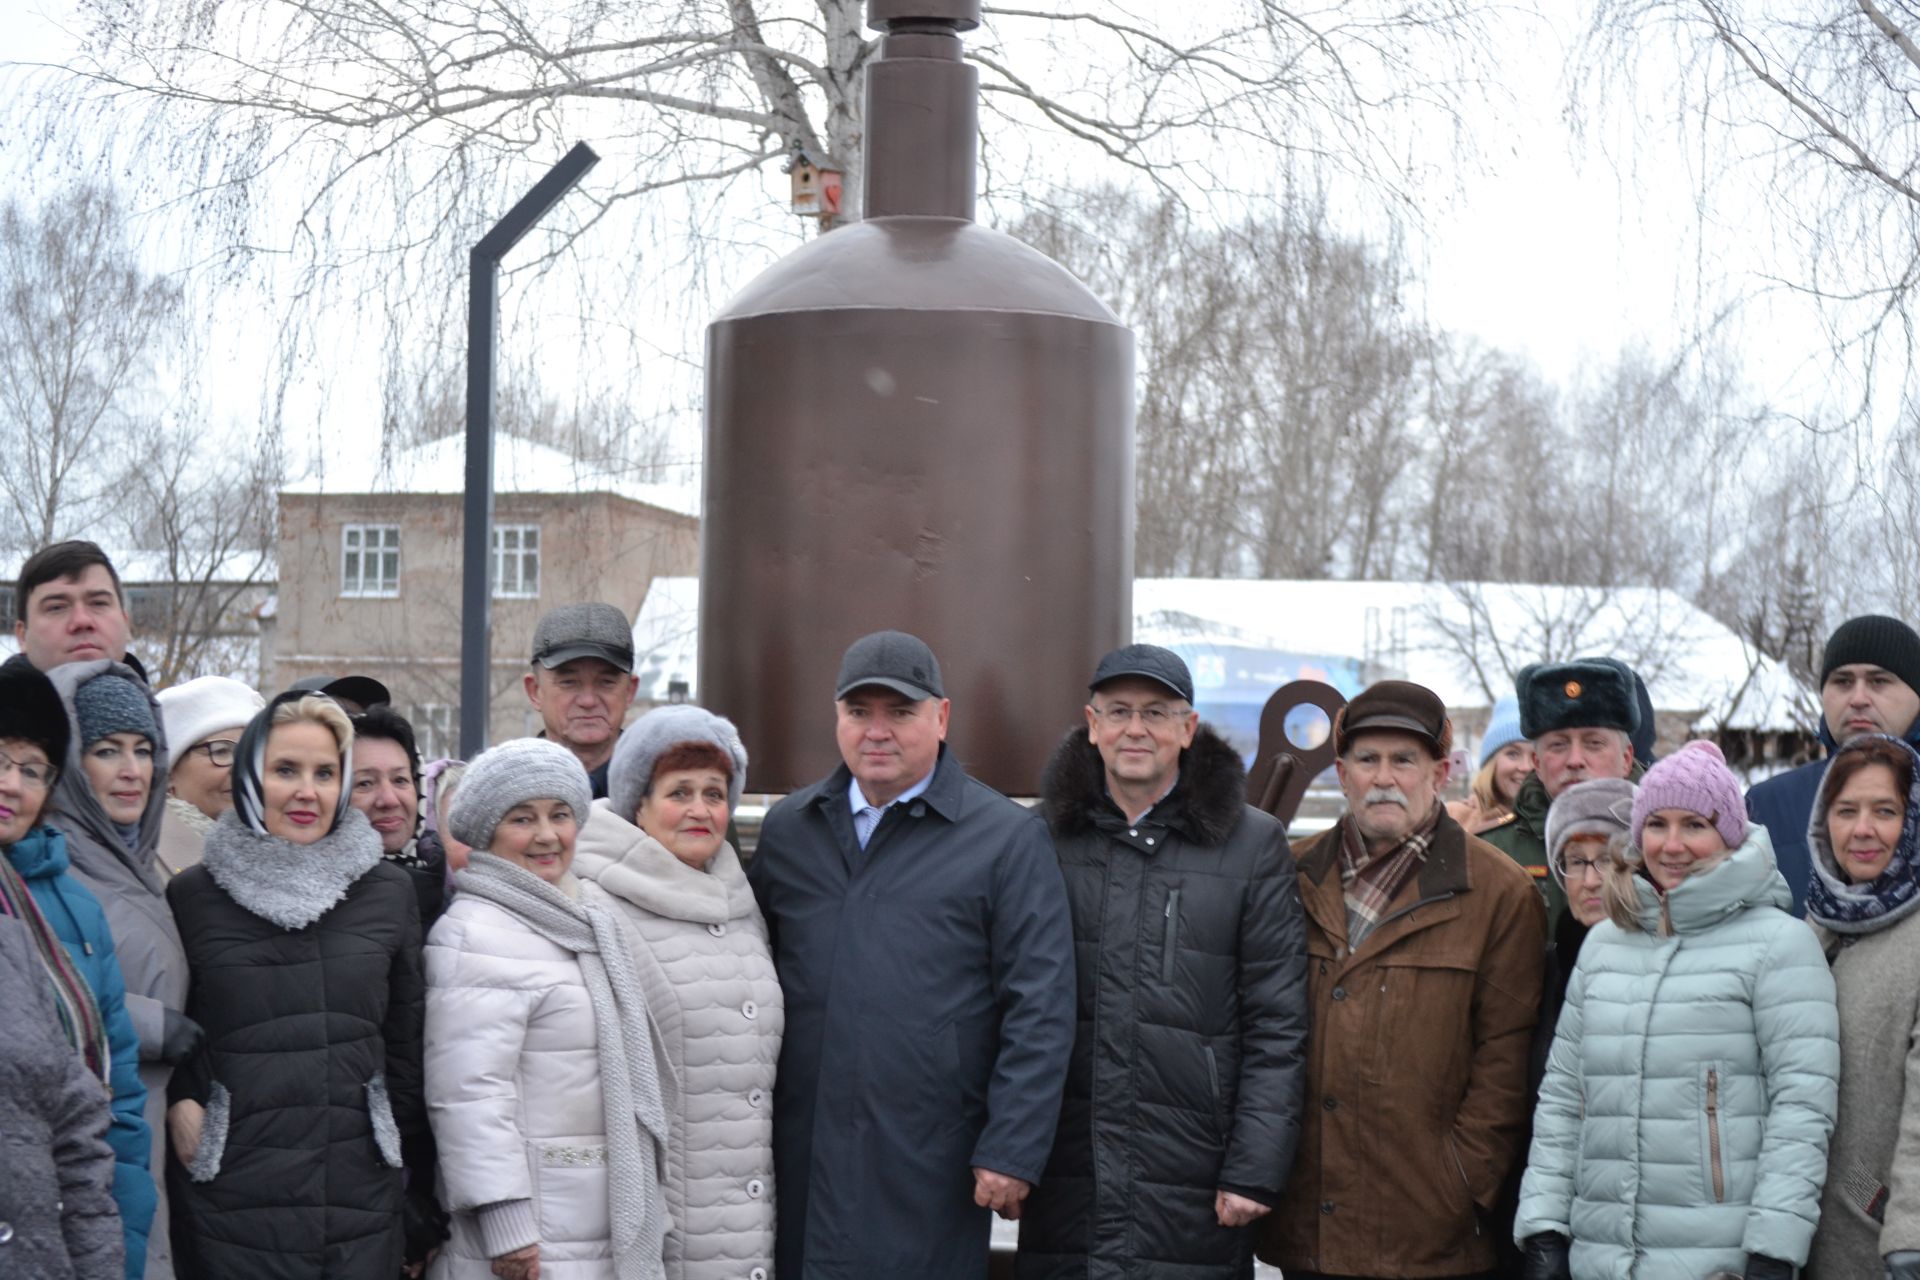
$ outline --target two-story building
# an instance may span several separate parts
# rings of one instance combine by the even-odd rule
[[[456,753],[458,736],[461,576],[465,450],[463,436],[454,434],[390,457],[337,466],[284,487],[279,497],[279,577],[269,669],[262,686],[271,691],[309,675],[359,673],[381,679],[393,693],[395,707],[414,722],[425,757]],[[490,741],[525,736],[541,728],[523,692],[535,622],[544,611],[564,603],[604,600],[634,617],[654,578],[698,572],[698,491],[692,484],[659,483],[589,463],[517,437],[499,435],[495,447],[495,514],[491,545],[492,612]]]

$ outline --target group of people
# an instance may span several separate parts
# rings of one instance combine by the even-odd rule
[[[133,661],[113,566],[90,544],[62,543],[29,560],[16,592],[22,653],[0,668],[0,992],[16,1034],[0,1046],[0,1275],[150,1277],[859,1280],[986,1275],[991,1215],[1018,1221],[1020,1277],[1241,1280],[1261,1257],[1289,1278],[1920,1280],[1920,769],[1920,636],[1893,618],[1855,618],[1829,639],[1821,672],[1827,758],[1742,792],[1715,746],[1692,741],[1655,763],[1645,686],[1609,657],[1528,666],[1482,738],[1468,802],[1446,806],[1454,726],[1434,692],[1392,679],[1359,692],[1331,725],[1343,815],[1294,849],[1274,818],[1248,805],[1240,755],[1200,720],[1186,663],[1151,644],[1119,648],[1090,671],[1084,714],[1055,748],[1030,808],[974,781],[944,744],[952,708],[932,650],[898,630],[856,639],[830,693],[839,769],[772,806],[745,865],[730,838],[749,759],[735,726],[698,706],[660,706],[627,722],[635,661],[625,617],[609,605],[564,605],[538,625],[525,688],[546,729],[461,762],[419,760],[412,731],[372,677],[314,678],[269,699],[217,677],[152,693]]]

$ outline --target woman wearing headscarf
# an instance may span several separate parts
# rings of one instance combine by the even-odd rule
[[[572,874],[580,818],[592,800],[587,776],[575,755],[552,741],[520,738],[483,753],[469,765],[450,812],[451,834],[475,850],[428,945],[427,1075],[444,1202],[453,1213],[453,1237],[434,1265],[433,1276],[457,1280],[648,1280],[662,1276],[666,1216],[659,1175],[669,1137],[662,1075],[630,940],[607,893]]]
[[[126,1011],[124,983],[106,916],[95,896],[71,874],[63,834],[39,822],[60,762],[66,758],[70,733],[64,709],[50,681],[28,664],[0,669],[0,863],[0,914],[19,918],[32,939],[53,992],[63,1031],[92,1074],[112,1096],[112,1121],[107,1137],[114,1154],[113,1194],[125,1235],[126,1280],[140,1280],[146,1269],[147,1240],[156,1209],[152,1135],[144,1117],[147,1096],[139,1074],[139,1042]]]
[[[118,1280],[124,1273],[122,1230],[110,1192],[115,1156],[104,1140],[109,1124],[108,1095],[64,1034],[52,991],[38,974],[44,960],[23,922],[0,911],[0,1078],[0,1140],[4,1140],[4,1158],[0,1158],[0,1223],[6,1227],[0,1246],[0,1274],[21,1280]]]
[[[346,795],[353,734],[345,712],[327,696],[299,691],[279,696],[248,724],[235,751],[235,805],[207,835],[202,863],[173,878],[166,891],[187,944],[192,977],[187,1010],[206,1031],[205,1049],[175,1074],[171,1094],[174,1145],[188,1176],[177,1184],[180,1269],[195,1280],[383,1280],[424,1262],[432,1238],[408,1239],[403,1226],[403,1167],[431,1168],[432,1156],[421,1085],[422,986],[418,911],[408,876],[382,858],[379,839]]]
[[[1631,813],[1632,862],[1609,863],[1608,916],[1586,938],[1561,1013],[1539,1100],[1514,1236],[1526,1252],[1525,1280],[1693,1280],[1725,1274],[1752,1280],[1790,1280],[1806,1262],[1819,1210],[1837,1098],[1839,1051],[1833,981],[1811,929],[1790,915],[1792,895],[1775,865],[1766,829],[1748,823],[1740,788],[1713,744],[1693,741],[1649,770],[1638,788]]]
[[[782,996],[762,919],[738,856],[726,839],[729,819],[745,787],[747,756],[734,724],[693,705],[673,705],[649,710],[622,733],[609,766],[609,797],[595,801],[580,836],[575,873],[611,893],[633,937],[638,974],[678,1088],[663,1184],[674,1226],[665,1243],[668,1280],[723,1280],[771,1272],[773,1263],[772,1091],[784,1025]]]
[[[125,1006],[139,1043],[139,1075],[147,1093],[145,1119],[152,1137],[157,1206],[147,1244],[146,1280],[174,1280],[166,1169],[166,1096],[171,1071],[199,1048],[201,1030],[184,1012],[188,978],[185,951],[163,893],[166,877],[156,859],[169,775],[167,744],[158,703],[130,667],[116,661],[100,660],[60,665],[47,674],[65,707],[71,735],[45,821],[63,834],[71,873],[95,895],[106,915],[125,985]]]
[[[1828,1172],[1807,1274],[1815,1280],[1920,1280],[1920,755],[1906,742],[1881,734],[1849,740],[1831,757],[1819,788],[1809,832],[1812,874],[1807,911],[1830,962],[1838,994],[1841,1056],[1839,1116],[1829,1151]]]

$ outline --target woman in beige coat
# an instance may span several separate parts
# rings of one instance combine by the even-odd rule
[[[782,1000],[764,925],[735,850],[726,841],[727,824],[744,788],[747,757],[733,724],[694,706],[668,706],[649,712],[624,731],[611,761],[608,798],[595,802],[579,837],[575,872],[613,896],[635,941],[637,969],[678,1089],[668,1091],[670,1134],[664,1187],[674,1226],[665,1242],[668,1280],[767,1280],[773,1265],[772,1093],[784,1022]]]
[[[1815,1280],[1920,1280],[1920,754],[1904,742],[1881,734],[1852,738],[1831,758],[1814,807],[1809,833],[1812,870],[1807,907],[1833,967],[1840,1021],[1841,1072],[1838,1118],[1829,1149],[1829,1166],[1807,1274]]]

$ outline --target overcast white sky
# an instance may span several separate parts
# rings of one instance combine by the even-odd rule
[[[1426,209],[1428,236],[1415,246],[1431,320],[1530,356],[1551,379],[1566,379],[1585,361],[1601,362],[1635,339],[1663,351],[1687,332],[1695,304],[1675,287],[1692,275],[1693,232],[1684,162],[1672,132],[1624,119],[1609,133],[1616,159],[1576,144],[1566,122],[1566,94],[1561,78],[1568,32],[1539,17],[1516,18],[1502,42],[1500,75],[1515,98],[1496,129],[1483,136],[1476,166],[1437,186]],[[378,341],[349,323],[329,334],[337,352],[326,375],[294,389],[288,420],[294,431],[324,418],[325,429],[312,433],[358,451],[378,440],[380,407]],[[215,362],[204,391],[218,422],[256,422],[260,390],[269,383],[267,320],[242,299],[226,298],[205,327]],[[1820,336],[1807,317],[1753,314],[1740,333],[1752,372],[1775,380],[1770,392],[1806,382]],[[665,305],[649,320],[644,300],[619,323],[649,328],[664,352],[646,378],[677,403],[692,404],[700,352],[695,326],[677,327]],[[72,46],[59,27],[71,23],[72,0],[27,0],[28,14],[11,20],[5,56],[21,62],[62,60]],[[544,319],[544,359],[567,363],[581,320],[556,299]],[[1723,233],[1729,260],[1764,254],[1764,228],[1732,228]],[[61,177],[40,168],[12,188],[44,188]],[[771,168],[765,177],[767,199],[783,199],[784,177]],[[768,253],[748,250],[736,265],[741,282]],[[19,175],[25,163],[16,135],[4,168]],[[508,319],[537,303],[508,297]],[[1554,4],[1562,22],[1575,6]]]

